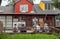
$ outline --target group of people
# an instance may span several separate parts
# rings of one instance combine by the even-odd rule
[[[46,32],[49,32],[49,28],[47,23],[45,23],[43,27],[39,26],[37,22],[36,24],[33,25],[33,28],[35,32],[44,32],[42,31]],[[14,32],[18,32],[18,30],[21,32],[26,32],[27,31],[26,26],[22,25],[23,26],[19,26],[17,27],[16,23],[13,29]]]
[[[18,32],[18,31],[22,32],[26,32],[26,26],[22,25],[17,27],[16,23],[15,25],[14,23],[13,32]]]
[[[47,23],[45,23],[43,27],[39,26],[37,22],[34,26],[33,24],[33,27],[36,33],[37,32],[49,32],[49,28]]]

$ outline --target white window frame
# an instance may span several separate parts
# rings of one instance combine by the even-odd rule
[[[24,4],[22,5],[21,3],[20,7],[20,11],[24,13],[27,12],[28,12],[28,4]],[[26,6],[26,7],[25,8],[25,6]]]

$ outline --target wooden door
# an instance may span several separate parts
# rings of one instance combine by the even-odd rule
[[[20,16],[19,19],[19,21],[25,21],[26,22],[26,26],[32,26],[32,21],[31,16]]]
[[[2,33],[3,29],[3,24],[1,20],[0,22],[0,35]]]
[[[46,18],[46,22],[47,22],[49,26],[54,26],[54,17],[52,16],[47,16]]]

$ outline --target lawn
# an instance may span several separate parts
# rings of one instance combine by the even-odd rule
[[[53,34],[0,34],[0,39],[58,39],[58,36]]]

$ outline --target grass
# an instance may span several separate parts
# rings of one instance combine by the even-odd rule
[[[52,34],[10,34],[12,35],[8,34],[0,34],[0,39],[58,39],[58,37],[56,35]]]

